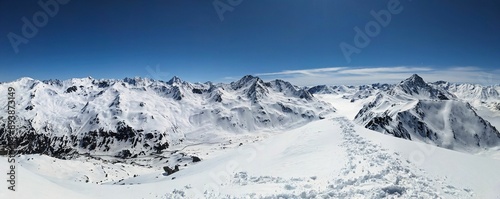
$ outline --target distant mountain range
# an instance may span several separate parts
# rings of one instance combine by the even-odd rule
[[[342,95],[343,99],[353,102],[365,100],[364,106],[356,116],[355,121],[372,130],[402,138],[424,142],[451,149],[466,151],[474,151],[500,145],[500,134],[496,127],[476,112],[477,106],[486,107],[493,112],[500,112],[500,86],[487,86],[468,84],[454,84],[442,81],[427,84],[420,76],[415,75],[397,84],[377,84],[358,86],[329,86],[299,87],[283,80],[264,81],[258,77],[248,75],[233,83],[189,83],[175,76],[167,82],[142,78],[126,78],[121,80],[84,78],[80,79],[39,81],[29,78],[22,78],[12,82],[0,83],[0,93],[6,93],[9,86],[16,88],[17,118],[18,131],[14,134],[7,134],[5,109],[1,110],[0,123],[0,140],[9,145],[15,145],[21,153],[39,153],[61,158],[69,158],[79,154],[102,154],[124,158],[136,157],[159,154],[173,147],[177,148],[187,145],[185,141],[201,143],[222,139],[229,133],[236,134],[263,130],[268,131],[294,128],[315,120],[323,119],[325,115],[335,112],[335,105],[320,100],[314,95]],[[0,98],[0,104],[7,104],[6,98]],[[204,133],[210,131],[216,130],[221,133]]]
[[[19,128],[16,134],[10,134],[5,130],[6,114],[0,115],[0,140],[6,141],[8,145],[14,145],[22,153],[41,153],[56,157],[65,157],[77,154],[103,154],[125,158],[160,153],[173,146],[182,146],[189,135],[189,141],[208,142],[219,139],[225,133],[241,133],[263,129],[267,130],[289,128],[307,123],[311,121],[321,119],[322,115],[336,111],[330,104],[317,100],[309,91],[280,80],[265,82],[260,78],[252,76],[246,76],[231,84],[190,83],[175,77],[166,82],[140,78],[127,78],[120,80],[84,78],[80,79],[39,81],[29,78],[22,78],[13,82],[0,84],[0,93],[6,93],[9,86],[16,88],[17,117],[16,121]],[[209,130],[219,130],[224,133],[217,135],[203,133]],[[0,104],[6,104],[6,99],[2,98]]]

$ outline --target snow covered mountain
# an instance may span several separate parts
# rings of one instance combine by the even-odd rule
[[[388,95],[396,96],[401,98],[414,99],[447,100],[455,98],[455,96],[443,89],[436,88],[431,86],[424,81],[421,77],[415,74],[409,78],[399,83],[395,87],[388,91]]]
[[[433,86],[444,89],[456,96],[458,100],[466,102],[473,106],[476,113],[489,122],[498,129],[500,129],[500,85],[489,85],[469,84],[463,83],[461,84],[451,83],[443,81],[437,81],[439,82],[429,83]]]
[[[422,78],[417,75],[416,74],[396,85],[391,89],[386,92],[380,92],[376,95],[375,99],[364,106],[355,117],[355,121],[369,129],[407,139],[420,141],[434,144],[438,146],[461,151],[474,151],[499,146],[500,142],[500,134],[496,128],[487,121],[477,114],[475,110],[468,102],[460,100],[455,94],[448,92],[446,87],[432,85],[425,82]]]
[[[430,84],[435,87],[444,89],[455,95],[460,100],[468,102],[477,109],[483,114],[487,117],[492,114],[496,115],[500,114],[500,85],[490,85],[468,84],[461,84],[451,83],[443,81],[439,81]],[[500,128],[498,125],[497,128]]]
[[[433,86],[444,89],[451,93],[452,93],[460,99],[471,101],[493,102],[494,101],[498,102],[500,99],[500,85],[485,85],[487,86],[476,84],[469,84],[465,83],[463,84],[451,83],[444,81],[439,81],[437,82],[429,83]]]
[[[229,84],[191,83],[176,77],[166,82],[140,78],[126,78],[122,80],[99,80],[91,78],[41,81],[25,78],[12,82],[0,84],[0,92],[5,93],[9,86],[16,88],[17,124],[20,130],[15,135],[5,132],[5,108],[0,113],[0,140],[18,146],[18,151],[29,154],[16,156],[17,191],[0,191],[0,198],[224,198],[232,199],[241,198],[465,198],[498,198],[500,194],[496,188],[500,186],[500,139],[495,122],[500,116],[492,104],[498,103],[494,91],[499,87],[474,85],[474,94],[467,93],[467,86],[444,82],[426,83],[420,76],[415,75],[397,85],[377,84],[361,86],[321,86],[302,88],[281,80],[266,81],[250,75]],[[0,172],[9,172],[10,157],[0,156]],[[176,173],[165,173],[163,167],[180,168]],[[0,187],[7,187],[9,182],[1,180]],[[459,153],[441,147],[468,152]],[[6,104],[5,99],[0,98],[0,103]]]
[[[223,134],[252,132],[263,129],[267,130],[288,128],[322,118],[323,114],[335,111],[332,106],[316,99],[308,91],[281,80],[266,82],[255,76],[246,76],[231,84],[190,83],[175,77],[166,82],[140,78],[126,78],[122,80],[105,79],[99,80],[91,78],[41,81],[28,78],[22,78],[13,82],[0,84],[0,93],[6,93],[8,87],[14,87],[16,91],[16,104],[18,112],[17,125],[19,129],[16,134],[7,134],[5,109],[0,110],[0,140],[6,141],[8,145],[15,145],[21,153],[34,154],[47,154],[54,157],[65,158],[74,154],[107,155],[127,158],[161,153],[167,149],[181,148],[190,144],[207,143],[226,138]],[[210,130],[218,130],[219,134],[204,133]],[[4,98],[0,98],[0,104],[7,104]]]

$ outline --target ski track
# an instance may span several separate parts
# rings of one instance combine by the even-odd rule
[[[281,177],[265,176],[249,176],[247,172],[241,172],[235,173],[229,185],[244,186],[264,184],[273,184],[283,188],[275,191],[281,194],[267,195],[258,195],[254,193],[241,196],[231,196],[218,193],[204,192],[204,198],[211,198],[238,199],[240,198],[258,199],[292,199],[299,198],[303,199],[324,198],[437,198],[474,198],[474,193],[469,189],[465,188],[461,189],[446,183],[445,179],[429,178],[425,171],[416,167],[408,161],[402,161],[398,153],[391,154],[379,145],[375,144],[359,135],[353,128],[355,126],[347,119],[342,117],[330,119],[335,123],[340,124],[342,129],[341,133],[343,141],[341,145],[346,150],[348,161],[337,176],[333,177],[328,181],[327,186],[319,189],[314,189],[315,185],[316,176],[312,176],[308,178],[292,178],[286,179]],[[186,197],[186,192],[189,186],[186,186],[185,190],[177,190],[159,197],[166,198],[182,198]]]

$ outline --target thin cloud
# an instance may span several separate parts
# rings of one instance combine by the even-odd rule
[[[477,71],[481,70],[480,68],[472,66],[466,66],[464,67],[455,67],[451,68],[451,70],[456,71]]]
[[[260,73],[255,75],[260,76],[270,76],[289,75],[300,75],[317,76],[321,76],[323,72],[324,73],[333,72],[337,72],[341,70],[348,68],[346,67],[332,67],[328,68],[318,68],[314,69],[296,70],[285,70],[280,72],[268,73]]]
[[[367,75],[371,75],[375,73],[400,73],[415,72],[413,73],[419,72],[432,71],[432,69],[430,68],[416,67],[407,67],[402,66],[398,67],[388,67],[368,68],[361,68],[351,69],[340,71],[339,72],[339,73],[344,74],[348,74]]]
[[[451,82],[462,83],[474,83],[486,85],[491,85],[500,83],[499,76],[494,74],[500,74],[499,71],[485,71],[478,67],[471,66],[461,67],[461,66],[446,68],[421,67],[401,66],[393,67],[356,67],[358,68],[338,67],[322,68],[298,70],[287,70],[279,72],[255,74],[267,80],[276,79],[281,79],[292,82],[294,84],[302,86],[324,85],[357,85],[377,83],[397,83],[407,78],[416,73],[422,76],[426,81],[430,82],[442,80]]]

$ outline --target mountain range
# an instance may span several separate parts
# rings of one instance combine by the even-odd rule
[[[142,78],[126,78],[122,80],[84,78],[80,79],[39,81],[29,78],[22,78],[13,82],[0,84],[0,92],[6,92],[8,87],[14,87],[16,91],[17,118],[16,123],[18,129],[15,134],[8,134],[5,128],[7,119],[4,115],[0,116],[0,139],[6,141],[8,145],[15,145],[20,153],[33,154],[45,154],[55,157],[66,158],[76,154],[107,155],[125,158],[161,153],[168,148],[185,146],[184,141],[200,143],[223,139],[223,135],[207,134],[203,131],[216,130],[226,133],[241,133],[263,129],[267,130],[288,128],[305,124],[311,121],[321,119],[322,115],[336,111],[330,104],[318,100],[307,90],[281,80],[266,82],[259,78],[249,75],[229,84],[197,83],[186,82],[177,77],[165,82]],[[0,104],[6,104],[6,99],[2,98]]]
[[[249,75],[230,83],[189,83],[177,77],[164,81],[141,78],[110,79],[78,78],[66,80],[38,80],[22,78],[12,82],[0,83],[0,93],[7,93],[9,87],[15,88],[16,116],[16,132],[12,133],[6,130],[7,108],[0,110],[0,145],[11,146],[21,155],[16,156],[16,166],[21,188],[31,190],[12,193],[0,192],[0,197],[43,198],[63,197],[82,198],[350,198],[368,197],[373,198],[495,198],[500,195],[495,189],[500,183],[499,161],[500,137],[500,86],[450,83],[445,81],[427,82],[416,74],[396,84],[344,85],[322,85],[302,88],[282,80],[265,81],[258,77]],[[7,157],[0,156],[0,169],[10,168]],[[0,104],[7,104],[7,98],[0,98]],[[51,192],[50,197],[42,194]]]
[[[216,129],[226,133],[241,133],[261,130],[284,129],[305,124],[314,120],[322,119],[323,115],[334,112],[336,104],[328,103],[318,99],[313,95],[339,95],[352,103],[358,100],[365,100],[363,106],[355,116],[354,121],[372,130],[402,138],[429,143],[442,147],[464,151],[481,149],[497,146],[500,141],[500,134],[495,126],[476,112],[478,108],[487,108],[492,113],[500,112],[500,87],[469,84],[455,84],[443,81],[428,83],[416,74],[397,84],[377,84],[357,86],[329,86],[299,87],[282,80],[264,81],[258,77],[248,75],[235,82],[227,83],[190,83],[175,77],[166,82],[143,78],[126,78],[121,80],[84,78],[65,80],[49,80],[41,81],[28,78],[22,78],[12,82],[0,84],[0,92],[5,92],[9,86],[17,89],[18,129],[17,134],[7,134],[5,129],[6,117],[0,116],[0,138],[10,145],[16,145],[21,153],[41,153],[56,157],[63,157],[75,154],[102,154],[126,158],[152,154],[160,154],[169,147],[184,146],[184,141],[201,143],[224,139],[224,135],[207,135],[202,131]],[[1,99],[0,103],[6,104],[6,99]]]

